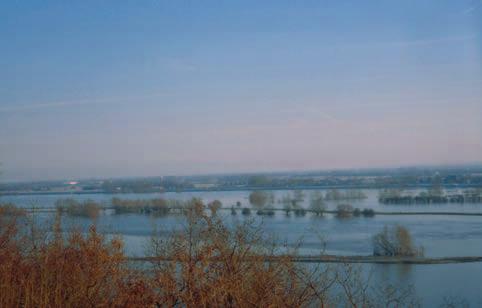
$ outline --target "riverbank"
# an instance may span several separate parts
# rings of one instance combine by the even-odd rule
[[[482,262],[482,256],[449,257],[430,258],[424,257],[395,257],[373,256],[350,256],[330,255],[308,256],[284,256],[271,256],[263,258],[267,262],[273,262],[284,261],[288,258],[290,261],[298,263],[361,263],[384,264],[404,264],[425,265],[467,263]],[[163,257],[130,257],[127,261],[140,262],[167,261],[173,261],[169,258]]]
[[[482,216],[482,212],[417,212],[394,212],[378,211],[374,211],[372,216],[381,215],[410,215],[415,216],[419,215],[452,216]],[[28,212],[55,212],[58,210],[54,207],[39,207],[25,208],[21,208]],[[233,210],[241,212],[242,208],[223,207],[217,210],[229,211]],[[285,212],[285,210],[280,208],[266,208],[265,211],[268,212],[270,211],[275,212]],[[337,215],[339,211],[333,210],[325,210],[322,214],[328,214]],[[116,209],[113,207],[103,207],[99,209],[105,211],[112,210]],[[269,216],[267,215],[260,215],[255,212],[255,209],[250,209],[253,211],[250,215]],[[308,209],[304,209],[305,213],[315,213],[315,211]],[[184,208],[172,208],[170,209],[179,211]],[[146,214],[137,214],[140,215],[148,215]],[[244,215],[241,213],[239,213],[239,215]]]

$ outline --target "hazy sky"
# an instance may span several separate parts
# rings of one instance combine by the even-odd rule
[[[482,162],[482,1],[422,0],[378,1],[157,1],[2,1],[0,5],[0,160],[3,180],[14,180],[259,171],[321,169],[477,162]]]

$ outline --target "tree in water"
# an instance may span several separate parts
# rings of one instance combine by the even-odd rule
[[[354,211],[353,206],[349,204],[338,204],[337,207],[336,217],[341,218],[348,218],[352,216]]]
[[[323,200],[323,196],[321,192],[319,191],[314,191],[311,196],[310,203],[310,210],[317,216],[322,216],[324,211],[326,210],[326,206]]]
[[[386,225],[383,230],[379,233],[374,236],[373,241],[373,254],[376,256],[403,256],[408,257],[423,256],[423,248],[415,246],[410,233],[404,226],[397,225],[389,228]]]
[[[289,193],[287,193],[282,197],[280,201],[283,206],[283,210],[285,211],[286,216],[289,216],[291,211],[292,211],[293,207],[292,206],[292,198]]]
[[[217,200],[211,201],[213,202],[208,203],[208,207],[210,210],[212,215],[215,215],[220,208],[221,210],[222,205],[221,201]]]
[[[253,191],[249,196],[249,200],[250,204],[259,210],[260,210],[266,205],[269,200],[269,194],[263,191]]]

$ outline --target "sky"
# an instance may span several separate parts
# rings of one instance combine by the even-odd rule
[[[177,175],[213,173],[411,166],[429,164],[458,164],[482,162],[482,0],[321,1],[1,1],[0,6],[0,181],[67,179],[102,177]]]

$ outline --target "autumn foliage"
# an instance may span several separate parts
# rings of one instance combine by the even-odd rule
[[[209,212],[201,201],[193,199],[185,209],[185,222],[181,230],[173,231],[170,235],[154,234],[151,240],[150,256],[134,260],[124,256],[122,238],[102,235],[93,224],[87,232],[73,230],[65,231],[61,229],[61,213],[57,213],[55,220],[46,230],[38,227],[34,218],[20,211],[4,210],[0,207],[0,307],[165,307],[169,306],[186,307],[330,307],[339,305],[353,307],[385,307],[387,301],[406,304],[411,295],[391,290],[388,296],[377,294],[375,298],[364,292],[366,288],[359,275],[353,275],[348,264],[342,272],[330,267],[304,267],[294,262],[289,255],[280,255],[276,247],[265,240],[261,231],[248,223],[227,227],[211,205]],[[134,266],[134,261],[142,261]]]
[[[47,240],[45,234],[26,234],[17,228],[23,225],[32,223],[14,216],[7,217],[3,216],[0,225],[0,307],[86,307],[141,306],[151,303],[150,293],[146,283],[134,272],[127,268],[122,248],[122,241],[118,238],[107,240],[92,226],[87,235],[83,235],[79,232],[71,232],[66,235],[62,233],[57,222],[51,232],[51,238]],[[28,232],[43,233],[40,229],[33,227]]]
[[[272,255],[274,248],[264,244],[261,234],[247,225],[241,225],[232,230],[228,229],[222,222],[220,217],[205,212],[203,204],[196,201],[187,212],[187,222],[181,232],[176,232],[166,239],[158,237],[152,237],[153,254],[163,257],[156,262],[156,280],[162,306],[185,305],[189,307],[202,307],[213,306],[217,307],[248,306],[271,307],[300,307],[322,300],[323,295],[312,285],[305,272],[301,271],[289,257],[272,262],[266,262],[267,257]]]

